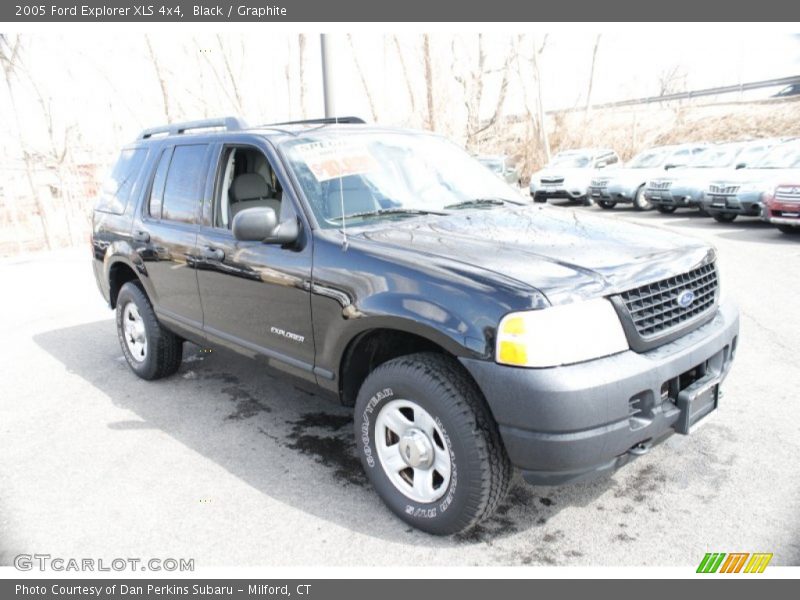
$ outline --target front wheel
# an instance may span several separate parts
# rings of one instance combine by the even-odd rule
[[[634,200],[633,204],[635,209],[641,211],[651,210],[653,207],[652,203],[645,197],[645,186],[643,185],[638,188],[636,193],[634,196]]]
[[[734,221],[737,217],[737,215],[733,213],[711,213],[711,215],[715,221],[722,223],[729,223]]]
[[[148,298],[139,284],[129,281],[123,285],[118,295],[116,307],[116,323],[118,336],[123,353],[131,369],[140,377],[147,380],[158,379],[175,373],[179,368],[182,358],[182,339],[164,328],[159,322]]]
[[[603,209],[609,210],[614,208],[616,206],[616,202],[605,200],[598,200],[597,202],[598,206],[599,206]]]
[[[419,353],[391,360],[377,367],[366,379],[359,392],[355,409],[355,432],[360,458],[369,479],[384,502],[402,520],[428,533],[446,535],[465,531],[493,513],[506,494],[511,476],[511,467],[493,418],[479,390],[460,365],[449,357],[431,353]]]
[[[658,212],[662,213],[663,214],[671,214],[675,212],[677,207],[673,206],[663,205],[658,205],[657,208]]]

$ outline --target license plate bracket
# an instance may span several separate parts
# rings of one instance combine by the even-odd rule
[[[678,393],[677,406],[680,411],[680,415],[675,425],[676,432],[683,434],[689,434],[698,423],[717,408],[719,399],[719,377],[715,375],[706,375]]]

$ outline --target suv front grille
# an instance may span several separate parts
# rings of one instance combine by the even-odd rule
[[[781,186],[777,188],[775,195],[775,199],[786,202],[800,202],[800,186],[791,187],[785,186]]]
[[[654,180],[649,183],[650,189],[657,190],[668,190],[672,184],[672,180]]]
[[[712,310],[715,304],[718,281],[714,263],[709,263],[686,273],[669,278],[625,292],[620,295],[638,335],[645,341],[667,335],[693,319],[701,316]],[[694,299],[690,302],[685,302],[692,294]],[[685,306],[678,301],[683,298]]]
[[[740,186],[736,185],[711,184],[708,190],[710,194],[721,195],[733,195],[737,193]]]
[[[541,183],[550,185],[553,184],[562,184],[564,181],[564,177],[558,176],[552,176],[548,177],[541,177]]]

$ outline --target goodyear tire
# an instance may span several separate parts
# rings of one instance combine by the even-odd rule
[[[657,208],[658,212],[662,214],[671,214],[675,212],[677,207],[668,205],[658,205]]]
[[[116,306],[116,322],[118,336],[123,353],[131,369],[140,377],[147,380],[155,380],[175,373],[179,368],[182,358],[183,340],[163,327],[157,319],[149,299],[139,284],[134,282],[129,282],[124,284],[119,293]]]
[[[728,223],[732,222],[739,216],[733,213],[727,213],[713,212],[710,213],[714,220],[720,223]]]
[[[616,204],[616,202],[605,200],[599,200],[595,203],[603,209],[609,210],[615,208]]]
[[[506,494],[511,476],[511,467],[494,421],[479,390],[460,365],[454,359],[434,353],[420,353],[391,360],[377,367],[367,378],[360,389],[355,406],[355,433],[360,458],[369,479],[384,502],[401,519],[419,529],[437,535],[446,535],[466,531],[493,513]]]

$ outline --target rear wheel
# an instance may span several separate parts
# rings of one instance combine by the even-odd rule
[[[616,206],[616,202],[605,200],[598,200],[596,204],[602,208],[602,209],[606,209],[608,210],[612,209]]]
[[[130,367],[139,377],[149,380],[158,379],[172,374],[178,370],[182,359],[183,340],[164,328],[157,319],[151,304],[139,283],[127,282],[121,289],[117,298],[116,313],[117,333],[123,353]]]
[[[732,222],[736,219],[738,215],[731,213],[722,213],[716,212],[711,214],[715,221],[722,223],[728,223]]]
[[[645,197],[645,186],[643,185],[638,188],[634,197],[633,205],[636,210],[642,211],[651,210],[653,207],[652,203]]]
[[[355,433],[360,457],[367,475],[381,498],[398,517],[417,528],[433,534],[446,535],[467,530],[493,513],[506,494],[511,476],[511,466],[494,421],[479,390],[460,365],[449,357],[431,353],[420,353],[391,360],[377,367],[366,379],[359,392],[355,409]]]
[[[671,214],[675,212],[676,211],[676,207],[675,206],[663,205],[659,205],[656,207],[658,211],[659,212],[663,214]]]
[[[777,225],[778,230],[785,234],[800,234],[800,226],[782,225]]]

